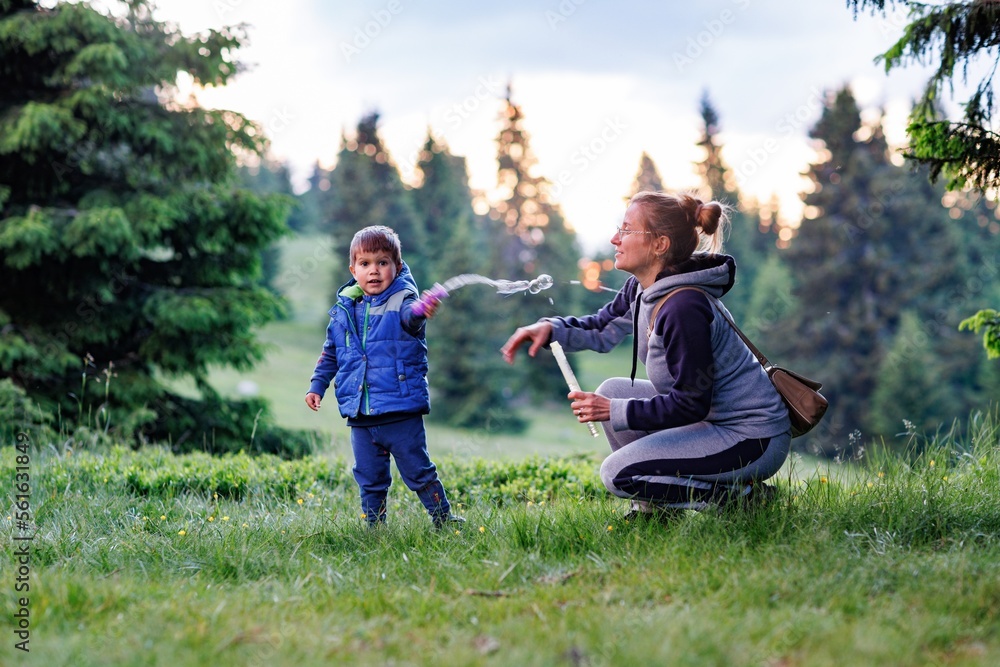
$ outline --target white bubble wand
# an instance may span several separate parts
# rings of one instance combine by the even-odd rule
[[[550,348],[557,362],[570,391],[582,391],[582,390],[560,344],[553,340],[550,344]],[[599,433],[594,422],[586,422],[587,425],[593,437],[599,437]]]
[[[535,294],[553,286],[554,282],[551,276],[543,273],[534,279],[514,281],[488,278],[477,274],[462,274],[448,279],[442,284],[435,284],[427,292],[414,306],[414,312],[418,315],[423,315],[430,306],[438,303],[456,289],[473,284],[485,284],[495,288],[499,294],[508,295],[524,292]]]

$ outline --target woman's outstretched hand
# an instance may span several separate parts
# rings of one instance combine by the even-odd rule
[[[527,341],[531,342],[528,352],[529,356],[534,357],[540,348],[550,341],[552,330],[552,324],[548,322],[539,322],[526,327],[518,327],[501,349],[501,353],[505,361],[509,364],[513,364],[515,355],[518,348]]]
[[[592,392],[572,391],[567,396],[572,401],[571,407],[579,422],[583,423],[590,422],[602,422],[610,420],[610,410],[611,404],[610,399]]]

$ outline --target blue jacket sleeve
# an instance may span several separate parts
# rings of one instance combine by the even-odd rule
[[[313,373],[310,383],[309,393],[314,393],[323,396],[333,380],[338,370],[334,337],[334,323],[332,319],[327,329],[327,336],[324,346]]]
[[[416,314],[413,309],[417,302],[417,297],[411,293],[403,301],[400,306],[400,319],[402,327],[409,334],[417,338],[422,337],[425,333],[427,318],[421,315]]]

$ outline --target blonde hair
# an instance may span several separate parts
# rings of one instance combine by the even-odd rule
[[[716,201],[705,202],[689,193],[671,194],[661,192],[643,191],[634,195],[628,203],[639,205],[647,230],[656,235],[669,237],[670,245],[664,260],[666,266],[676,266],[689,258],[696,252],[718,253],[722,249],[724,233],[728,224],[728,216],[724,206]]]

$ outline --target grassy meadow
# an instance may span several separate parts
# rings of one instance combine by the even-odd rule
[[[890,454],[873,442],[859,461],[821,462],[795,454],[776,480],[779,495],[766,506],[686,513],[667,522],[623,519],[626,502],[607,496],[597,476],[605,445],[558,405],[537,408],[529,432],[516,437],[429,427],[430,446],[454,505],[468,522],[458,530],[435,531],[414,494],[395,479],[385,529],[369,531],[358,515],[357,490],[351,474],[345,427],[331,407],[314,415],[301,400],[324,334],[331,258],[315,240],[290,240],[282,278],[292,298],[293,316],[262,331],[275,350],[261,367],[248,375],[218,371],[211,380],[220,390],[236,395],[240,382],[253,382],[271,402],[281,425],[319,430],[330,442],[317,454],[291,462],[268,456],[172,454],[164,449],[17,440],[17,425],[1,425],[0,477],[7,501],[0,523],[11,547],[1,563],[0,665],[88,666],[421,665],[613,666],[630,664],[769,666],[877,665],[992,666],[1000,661],[1000,411],[975,414],[959,429],[933,437],[905,436],[905,453]],[[626,355],[581,355],[581,381],[586,387],[629,366]],[[17,491],[19,465],[30,476],[30,532],[18,523]],[[20,596],[29,597],[30,653],[16,650]],[[26,592],[16,592],[21,570],[14,551],[31,535]]]
[[[438,460],[453,498],[468,521],[461,530],[434,531],[412,493],[394,485],[387,528],[370,532],[361,522],[348,465],[324,455],[286,462],[271,457],[174,455],[159,449],[93,451],[38,447],[31,449],[33,536],[30,563],[30,655],[13,650],[16,603],[10,553],[5,561],[2,664],[67,665],[521,665],[995,665],[1000,657],[1000,534],[998,414],[979,421],[969,438],[920,443],[924,452],[909,459],[872,454],[841,478],[815,473],[780,479],[778,498],[764,507],[687,514],[668,523],[623,520],[624,503],[601,492],[596,460],[587,456],[496,461],[471,458]],[[1,478],[14,480],[17,453],[9,446],[0,457]],[[0,518],[0,529],[11,536],[22,534],[9,514]]]

